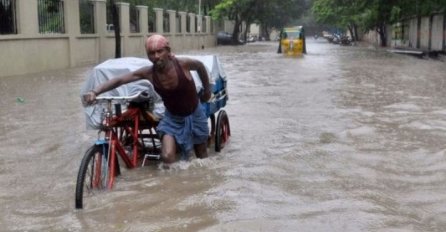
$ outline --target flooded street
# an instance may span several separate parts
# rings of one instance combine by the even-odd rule
[[[446,119],[445,62],[393,54],[367,45],[344,47],[309,38],[307,46],[308,54],[300,58],[286,58],[277,53],[277,43],[258,42],[242,46],[224,46],[191,52],[195,54],[218,54],[228,77],[229,101],[225,108],[231,124],[231,136],[229,144],[219,153],[211,152],[210,158],[177,163],[172,170],[161,170],[155,164],[124,172],[118,179],[113,191],[103,193],[102,200],[83,210],[74,210],[74,196],[77,172],[84,153],[96,138],[96,132],[87,130],[79,96],[80,89],[91,66],[22,76],[0,78],[0,231],[184,231],[188,232],[253,231],[340,231],[345,232],[370,231],[446,231]]]

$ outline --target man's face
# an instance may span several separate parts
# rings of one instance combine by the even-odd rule
[[[148,49],[147,50],[147,55],[149,59],[157,69],[164,69],[167,63],[169,55],[170,52],[168,48],[164,47],[163,48],[159,48],[154,50]]]

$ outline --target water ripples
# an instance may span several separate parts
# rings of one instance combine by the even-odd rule
[[[228,76],[229,102],[225,108],[231,124],[231,142],[219,153],[211,152],[209,159],[175,163],[170,170],[163,170],[155,164],[134,170],[124,170],[113,191],[99,194],[95,203],[83,210],[73,210],[74,187],[77,171],[82,155],[95,137],[95,132],[85,130],[78,93],[88,67],[5,79],[1,81],[0,103],[11,110],[0,112],[0,118],[4,123],[1,127],[0,183],[3,187],[0,191],[2,222],[7,222],[5,231],[244,231],[442,231],[446,226],[446,196],[446,150],[444,146],[446,125],[446,94],[443,90],[445,63],[390,54],[385,51],[365,46],[341,47],[320,41],[308,40],[308,54],[300,58],[285,58],[277,52],[277,43],[259,42],[242,46],[227,46],[208,49],[206,53],[218,54]],[[24,103],[17,103],[15,97],[19,95],[25,99]]]

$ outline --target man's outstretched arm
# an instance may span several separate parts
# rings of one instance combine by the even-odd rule
[[[199,76],[203,86],[203,92],[200,98],[201,101],[205,102],[209,100],[211,96],[211,91],[210,87],[209,76],[207,71],[203,63],[197,60],[191,59],[188,60],[188,61],[190,69],[192,70],[196,70]]]
[[[88,92],[84,96],[84,102],[88,104],[92,104],[96,99],[96,96],[100,95],[100,94],[116,88],[124,84],[126,84],[146,77],[145,73],[147,73],[148,69],[149,68],[144,68],[128,73],[116,78],[114,78],[110,80],[99,85],[93,89]]]

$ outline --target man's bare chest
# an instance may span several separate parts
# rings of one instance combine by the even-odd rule
[[[158,77],[159,82],[162,88],[168,90],[173,90],[177,88],[180,82],[180,78],[186,78],[187,80],[191,79],[191,75],[187,75],[184,71],[185,70],[180,70],[183,72],[181,73],[177,73],[176,69],[172,69],[165,73],[161,73],[157,75]]]

